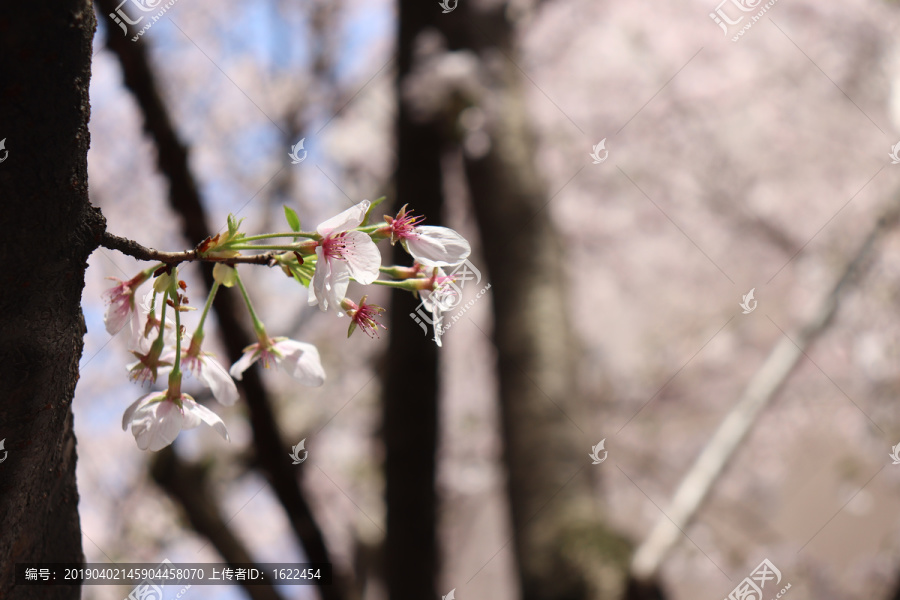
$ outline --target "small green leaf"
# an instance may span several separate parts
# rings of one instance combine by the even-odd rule
[[[293,209],[286,205],[283,207],[284,211],[287,222],[292,231],[299,232],[301,229],[300,221],[296,213]]]
[[[383,196],[371,202],[370,206],[360,226],[364,226],[368,225],[370,216],[373,210],[374,209],[383,202],[387,197]]]
[[[229,213],[227,220],[229,234],[229,238],[233,238],[237,233],[244,218],[237,220],[234,215]]]

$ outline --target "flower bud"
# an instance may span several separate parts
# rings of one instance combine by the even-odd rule
[[[237,279],[237,274],[234,268],[223,263],[216,263],[213,269],[214,280],[228,288],[235,286]]]
[[[167,273],[163,273],[156,278],[153,285],[153,289],[160,294],[165,294],[169,288],[172,282],[172,277]]]

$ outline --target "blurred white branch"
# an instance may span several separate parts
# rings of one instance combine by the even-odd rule
[[[631,565],[632,578],[638,581],[647,581],[653,578],[660,566],[696,513],[721,473],[767,404],[772,400],[809,346],[825,329],[835,314],[840,296],[847,283],[861,273],[864,260],[879,237],[896,223],[900,214],[900,208],[895,206],[887,210],[867,236],[853,259],[848,263],[839,279],[806,324],[793,339],[783,336],[770,353],[763,365],[750,381],[739,400],[721,424],[683,479],[670,503],[658,520],[651,533],[635,552]]]

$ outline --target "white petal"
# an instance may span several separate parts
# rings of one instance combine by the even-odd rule
[[[132,323],[132,337],[128,348],[141,353],[148,353],[152,339],[144,338],[144,332],[151,307],[151,303],[153,296],[153,290],[144,295],[140,303],[133,312]]]
[[[445,227],[433,226],[420,226],[415,228],[415,235],[406,239],[406,247],[410,254],[419,262],[426,266],[432,267],[437,266],[452,266],[462,262],[469,256],[471,249],[469,242],[462,236],[454,230]]]
[[[381,255],[376,245],[368,234],[357,231],[352,231],[344,234],[343,241],[345,245],[344,256],[349,267],[349,273],[352,278],[364,285],[369,285],[378,278],[381,264]]]
[[[187,398],[182,399],[185,416],[185,420],[184,429],[190,429],[198,426],[202,422],[214,428],[226,441],[231,441],[224,423],[221,418],[208,408],[193,401]]]
[[[124,326],[128,319],[130,312],[130,308],[127,302],[111,302],[107,307],[104,317],[104,322],[107,332],[111,335],[117,334]]]
[[[144,326],[146,322],[146,314],[142,319],[142,314],[140,310],[132,312],[131,327],[131,338],[128,344],[128,348],[144,354],[148,352],[150,348],[151,340],[144,337]]]
[[[442,347],[442,340],[441,330],[443,322],[442,306],[439,300],[433,292],[425,290],[420,292],[420,296],[426,309],[432,313],[432,327],[435,335],[434,339],[438,347]]]
[[[150,398],[154,396],[159,396],[164,395],[160,392],[152,392],[141,397],[130,405],[126,410],[123,415],[122,427],[123,431],[127,429],[128,424],[132,421],[135,411],[143,404],[149,401]]]
[[[220,363],[208,355],[203,355],[200,359],[201,366],[197,375],[200,380],[210,388],[217,401],[226,406],[232,406],[239,397],[239,393],[233,380],[229,374]]]
[[[327,307],[324,301],[325,297],[324,292],[326,282],[331,266],[328,261],[324,256],[324,250],[320,247],[316,247],[317,258],[316,267],[311,286],[308,301],[310,306],[319,305],[321,311],[326,311]]]
[[[313,344],[291,340],[284,340],[275,344],[275,348],[279,350],[284,356],[283,362],[290,371],[292,376],[305,385],[315,387],[321,386],[327,378],[317,349]]]
[[[181,430],[184,423],[184,417],[181,410],[172,402],[167,399],[141,408],[136,412],[132,425],[132,433],[140,450],[146,450],[157,451],[171,444]]]
[[[315,272],[311,282],[311,285],[307,287],[308,299],[308,306],[315,306],[319,304],[319,300],[315,292],[316,287],[321,282],[317,283],[317,279],[320,268],[324,268],[324,252],[320,247],[316,247],[316,253],[317,259]]]
[[[370,205],[369,200],[364,200],[358,204],[319,224],[316,230],[321,236],[326,236],[334,232],[344,231],[355,228],[361,224]]]
[[[236,380],[242,380],[242,374],[255,362],[259,359],[260,355],[258,351],[258,344],[254,344],[247,349],[239,360],[232,365],[229,371],[230,375]]]
[[[340,303],[346,293],[350,277],[350,267],[346,262],[332,259],[325,259],[321,247],[316,249],[319,259],[316,264],[316,270],[313,279],[313,288],[320,310],[326,311],[330,308],[341,312]]]

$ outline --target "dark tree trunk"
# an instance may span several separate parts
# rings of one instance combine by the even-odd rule
[[[80,597],[80,587],[13,587],[15,562],[82,562],[83,558],[75,476],[76,455],[71,408],[86,329],[80,306],[87,260],[105,226],[101,214],[89,205],[87,177],[90,63],[95,20],[88,0],[5,3],[0,12],[0,111],[6,150],[0,150],[0,189],[2,193],[2,283],[0,293],[0,440],[6,440],[0,463],[0,597],[11,600],[20,598],[71,599]]]
[[[630,545],[604,525],[591,482],[589,450],[603,435],[582,429],[584,405],[577,396],[575,381],[576,340],[570,328],[564,248],[547,208],[550,197],[533,158],[538,150],[529,121],[513,28],[505,17],[502,4],[482,11],[460,2],[461,37],[453,46],[474,50],[482,59],[482,72],[486,85],[483,97],[477,100],[487,117],[485,128],[492,142],[485,156],[465,158],[465,168],[492,285],[498,375],[508,495],[515,532],[514,545],[522,596],[526,600],[576,600],[620,598],[624,592]],[[584,317],[598,307],[584,306]]]
[[[410,317],[420,302],[409,294],[397,293],[392,296],[389,314],[389,346],[384,384],[382,425],[385,448],[385,499],[387,510],[384,556],[386,584],[391,600],[418,600],[438,597],[435,580],[438,566],[436,530],[435,458],[437,438],[437,349],[430,334],[426,336]],[[439,224],[442,202],[442,184],[440,162],[442,138],[435,124],[414,122],[408,106],[400,99],[396,129],[398,156],[395,209],[407,202],[418,214],[427,216],[429,224]],[[397,98],[404,78],[411,70],[414,38],[432,23],[437,12],[432,4],[416,0],[399,0]],[[398,244],[393,251],[394,264],[410,264],[411,259]]]

